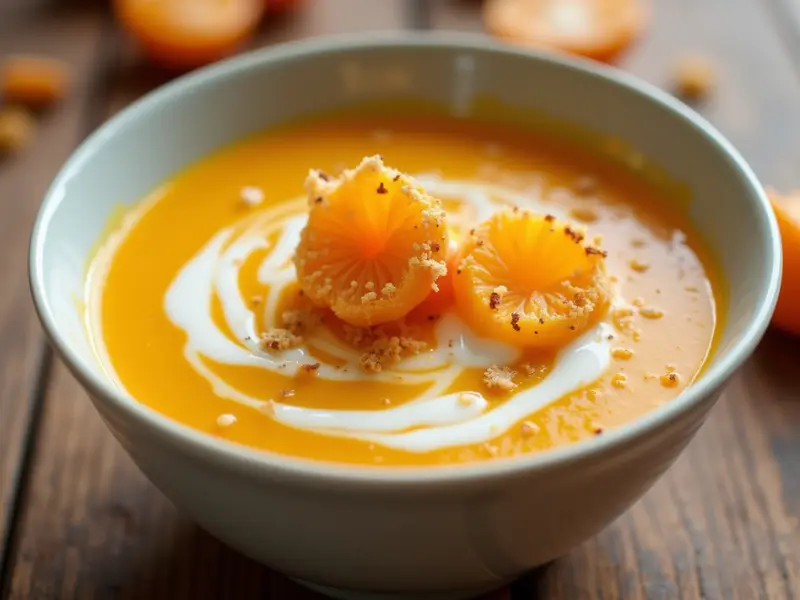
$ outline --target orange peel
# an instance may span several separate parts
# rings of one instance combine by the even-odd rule
[[[357,167],[334,177],[317,170],[311,170],[306,182],[309,201],[309,217],[294,258],[299,284],[309,299],[316,305],[330,308],[336,316],[350,325],[365,327],[400,319],[425,300],[431,291],[438,291],[437,279],[447,273],[445,258],[448,245],[448,234],[441,202],[430,195],[412,178],[384,165],[380,155],[363,159]]]
[[[771,189],[767,189],[777,219],[781,236],[783,255],[783,270],[780,293],[772,321],[774,325],[790,333],[800,336],[800,189],[787,195],[779,194]]]
[[[516,44],[564,52],[606,62],[612,62],[639,37],[647,24],[648,14],[643,0],[486,0],[483,11],[483,18],[486,29],[494,35]]]
[[[522,347],[554,348],[565,345],[599,319],[609,309],[610,289],[604,266],[605,252],[585,244],[584,234],[552,217],[515,209],[507,209],[499,212],[470,232],[460,247],[460,260],[452,280],[458,311],[471,327],[480,335]]]

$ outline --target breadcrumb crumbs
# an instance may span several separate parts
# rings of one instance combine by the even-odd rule
[[[623,373],[618,373],[613,376],[611,380],[611,384],[615,387],[620,388],[625,388],[627,383],[627,378]]]
[[[276,405],[274,399],[269,399],[259,406],[258,410],[264,414],[271,417],[275,415],[276,411]]]
[[[360,359],[361,368],[366,372],[373,373],[379,372],[398,363],[405,356],[419,353],[427,347],[427,343],[404,336],[378,336],[372,343],[368,351],[363,354]]]
[[[252,186],[246,186],[241,189],[240,194],[240,198],[243,203],[250,207],[256,206],[260,204],[264,201],[264,193],[260,188]]]
[[[628,262],[630,268],[635,271],[641,273],[646,272],[649,268],[649,263],[635,259],[633,259]]]
[[[598,248],[591,246],[585,246],[585,252],[587,256],[596,255],[606,258],[608,254],[607,252]]]
[[[302,337],[297,335],[286,329],[275,328],[263,333],[261,337],[260,344],[263,349],[269,351],[281,351],[295,348],[301,345],[303,341]]]
[[[516,388],[517,384],[513,380],[517,373],[509,367],[494,365],[485,370],[483,378],[483,383],[490,389],[498,389],[502,391],[510,391]]]
[[[489,298],[489,309],[496,310],[500,304],[501,300],[500,295],[496,292],[491,292]]]
[[[222,414],[217,417],[216,422],[218,426],[223,428],[231,426],[237,422],[237,418],[232,414]]]
[[[300,365],[297,373],[301,375],[312,376],[316,375],[321,365],[318,361],[314,363],[308,363]]]
[[[671,388],[680,385],[680,377],[677,373],[673,372],[669,372],[660,376],[659,380],[662,386]]]
[[[678,60],[675,65],[673,74],[675,90],[678,95],[686,100],[697,101],[704,99],[709,95],[715,85],[716,73],[713,63],[703,56],[695,55],[684,57]]]
[[[292,309],[284,311],[281,315],[281,320],[283,328],[298,336],[302,333],[307,331],[320,323],[320,314],[316,311],[312,309]]]
[[[521,367],[527,376],[531,376],[536,375],[543,372],[547,368],[543,365],[533,365],[529,363],[525,363],[521,365]]]
[[[614,348],[611,352],[612,357],[616,359],[625,360],[629,360],[634,354],[632,350],[625,348]]]
[[[644,306],[639,309],[640,315],[648,319],[652,319],[653,320],[662,318],[664,315],[664,311],[656,307],[648,306]]]

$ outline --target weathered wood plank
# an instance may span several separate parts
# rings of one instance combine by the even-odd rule
[[[0,27],[0,58],[14,52],[41,53],[60,57],[71,66],[74,79],[73,92],[62,106],[42,116],[33,142],[20,153],[0,159],[0,255],[2,259],[3,287],[0,296],[0,372],[0,566],[2,564],[28,437],[37,403],[38,378],[46,375],[46,364],[49,359],[29,298],[27,279],[27,253],[29,232],[40,200],[57,169],[85,132],[85,108],[91,96],[102,18],[96,11],[66,13],[43,9],[32,11],[33,4],[4,5]]]

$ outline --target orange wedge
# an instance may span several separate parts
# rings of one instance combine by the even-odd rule
[[[549,215],[539,215],[525,211],[508,209],[499,212],[476,228],[462,243],[459,263],[453,280],[457,309],[474,330],[483,336],[523,347],[560,347],[572,340],[599,318],[608,309],[610,293],[604,267],[604,252],[584,243],[584,235]]]
[[[438,291],[437,279],[447,273],[445,260],[448,238],[444,212],[439,200],[427,194],[412,178],[385,166],[379,156],[364,158],[358,167],[334,177],[315,170],[310,173],[306,185],[309,196],[309,217],[295,255],[295,264],[300,285],[310,300],[320,306],[328,307],[346,323],[361,327],[374,325],[402,318],[423,301],[431,291]]]
[[[486,0],[483,16],[485,26],[491,33],[508,41],[522,45],[565,52],[611,63],[615,59],[640,36],[647,22],[647,13],[643,0]]]
[[[772,190],[768,190],[778,222],[782,240],[783,258],[783,270],[781,288],[775,312],[772,320],[773,324],[795,335],[800,336],[800,190],[782,196]]]

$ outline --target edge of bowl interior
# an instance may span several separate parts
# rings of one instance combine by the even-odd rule
[[[762,187],[746,162],[727,140],[703,118],[667,93],[622,71],[580,59],[549,55],[511,47],[474,34],[372,33],[356,35],[331,36],[308,41],[293,42],[241,55],[186,75],[144,96],[103,125],[83,142],[62,168],[46,194],[33,229],[29,260],[30,284],[36,310],[49,338],[72,372],[96,400],[159,437],[159,441],[204,460],[237,470],[246,470],[255,476],[281,477],[308,484],[346,481],[350,484],[373,485],[426,483],[426,487],[483,481],[557,467],[604,453],[648,435],[694,408],[717,389],[752,352],[766,329],[777,299],[781,268],[780,239],[775,218]],[[759,208],[760,221],[755,224],[766,260],[752,320],[724,356],[712,362],[703,374],[680,396],[637,419],[597,437],[540,453],[473,464],[432,467],[380,467],[341,465],[296,458],[252,449],[212,437],[167,418],[122,393],[109,382],[82,368],[81,361],[64,336],[44,294],[43,251],[49,222],[59,205],[62,185],[102,141],[144,108],[180,95],[200,81],[214,80],[227,72],[246,70],[264,62],[280,61],[337,50],[367,50],[375,46],[396,48],[445,47],[505,55],[527,56],[530,60],[547,61],[591,77],[608,79],[636,94],[645,96],[665,109],[677,114],[718,147],[743,175]]]

